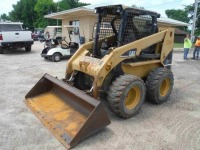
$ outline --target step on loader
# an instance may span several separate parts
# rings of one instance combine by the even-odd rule
[[[25,102],[28,106],[48,129],[52,132],[59,141],[68,148],[71,148],[89,136],[110,124],[110,120],[102,103],[102,99],[107,100],[110,108],[117,116],[124,118],[130,118],[138,113],[145,99],[157,104],[161,104],[167,100],[172,90],[174,79],[171,71],[172,57],[172,52],[174,37],[174,32],[173,28],[161,29],[157,27],[157,19],[160,15],[158,13],[141,9],[130,8],[119,5],[103,6],[95,8],[95,12],[98,16],[97,22],[94,27],[94,40],[90,42],[83,44],[70,59],[67,63],[66,75],[64,79],[60,80],[47,74],[44,75],[25,97]]]

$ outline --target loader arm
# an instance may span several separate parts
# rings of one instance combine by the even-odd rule
[[[67,80],[68,76],[67,75],[69,75],[73,72],[72,67],[72,62],[79,56],[83,56],[84,55],[85,56],[89,51],[88,50],[92,49],[93,45],[94,42],[92,41],[87,43],[86,43],[81,46],[68,61],[67,63],[66,77],[65,77]],[[71,73],[68,73],[69,72]]]
[[[160,42],[163,41],[163,44],[160,57],[160,65],[161,63],[164,67],[163,61],[172,50],[173,46],[174,34],[174,29],[170,28],[166,30],[165,30],[147,37],[141,39],[136,41],[120,47],[115,49],[111,54],[106,57],[103,58],[102,61],[105,62],[99,69],[99,70],[96,75],[96,77],[100,78],[97,81],[97,86],[101,86],[105,78],[109,72],[121,62],[128,58],[125,58],[121,57],[124,53],[132,49],[136,49],[136,55],[132,57],[136,57],[140,55],[142,50],[152,45]]]
[[[163,41],[164,43],[162,47],[162,50],[159,63],[164,66],[163,61],[166,56],[171,52],[173,45],[173,30],[174,29],[170,28],[168,29],[160,32],[149,36],[138,40],[120,47],[116,48],[109,53],[111,54],[106,55],[101,59],[85,56],[88,51],[88,50],[84,48],[91,46],[91,43],[86,44],[88,45],[83,45],[68,62],[67,67],[66,73],[68,77],[72,74],[73,71],[80,71],[90,75],[94,77],[95,81],[94,80],[94,85],[96,85],[96,87],[101,87],[102,84],[105,78],[111,70],[115,67],[121,62],[122,62],[127,59],[130,59],[130,57],[123,57],[122,55],[127,52],[134,49],[136,52],[134,56],[130,56],[133,58],[139,56],[143,49],[144,49],[150,46]]]

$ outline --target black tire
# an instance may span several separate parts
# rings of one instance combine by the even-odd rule
[[[25,47],[26,52],[30,52],[31,50],[31,45]]]
[[[59,62],[61,59],[61,54],[59,53],[55,53],[54,55],[53,53],[52,60],[52,61],[57,62]]]
[[[111,71],[106,77],[104,80],[104,81],[101,87],[101,91],[99,96],[101,100],[106,100],[108,95],[107,91],[109,90],[110,86],[111,85],[113,80],[114,80],[113,77],[113,72]]]
[[[108,96],[107,99],[109,103],[109,105],[112,111],[118,116],[119,116],[123,118],[129,118],[137,114],[141,107],[145,99],[146,89],[145,85],[143,81],[143,80],[138,77],[131,75],[121,75],[120,77],[116,78],[115,82],[114,80],[108,92]]]
[[[86,90],[86,87],[84,83],[84,73],[83,72],[79,72],[75,75],[74,82],[74,87],[75,87],[81,90]]]
[[[77,73],[74,78],[74,87],[75,87],[81,90],[86,90],[91,89],[93,81],[92,81],[91,77],[90,77],[82,72],[77,72]]]
[[[164,68],[157,68],[150,72],[150,73],[147,78],[146,83],[147,92],[146,97],[147,100],[153,103],[158,104],[164,103],[168,98],[171,93],[171,92],[173,88],[174,80],[173,75],[171,71],[171,70]]]

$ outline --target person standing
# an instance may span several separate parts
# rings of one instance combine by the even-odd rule
[[[188,60],[186,59],[188,59],[187,56],[190,49],[192,47],[192,43],[190,39],[190,35],[187,34],[185,39],[184,40],[184,59]]]
[[[200,43],[200,36],[198,36],[196,41],[194,45],[195,47],[193,54],[193,59],[199,59]]]

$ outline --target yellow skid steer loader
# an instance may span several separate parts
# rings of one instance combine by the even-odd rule
[[[135,115],[140,109],[145,99],[157,104],[161,104],[167,100],[172,90],[174,79],[171,71],[172,57],[172,52],[174,37],[174,30],[171,28],[161,30],[157,26],[157,19],[160,15],[158,13],[134,8],[128,8],[121,5],[112,5],[110,6],[98,7],[94,9],[98,16],[98,20],[94,27],[94,41],[83,44],[70,59],[67,64],[66,75],[62,81],[47,74],[44,75],[25,97],[25,102],[28,106],[48,129],[52,132],[59,141],[68,148],[75,146],[82,140],[101,129],[110,124],[109,118],[100,99],[107,99],[110,109],[117,115],[123,118],[129,118]]]

